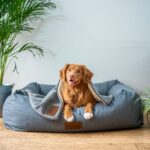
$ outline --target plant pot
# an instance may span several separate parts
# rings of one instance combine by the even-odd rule
[[[144,112],[144,126],[149,127],[150,125],[150,110],[146,112]]]
[[[0,87],[0,117],[2,117],[2,113],[3,105],[6,99],[10,94],[11,96],[13,85],[3,85],[1,86]]]

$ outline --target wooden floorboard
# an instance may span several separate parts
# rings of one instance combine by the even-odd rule
[[[58,150],[62,149],[67,150],[93,150],[126,150],[150,150],[150,128],[146,127],[138,129],[129,130],[113,131],[105,132],[83,133],[68,133],[70,134],[64,133],[42,133],[22,132],[18,132],[9,130],[4,128],[3,126],[2,119],[0,119],[0,150]]]

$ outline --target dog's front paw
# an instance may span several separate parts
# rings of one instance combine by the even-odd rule
[[[71,116],[64,116],[64,119],[68,122],[72,122],[74,120],[74,116],[73,115]]]
[[[91,119],[92,117],[93,119],[93,113],[91,112],[85,112],[84,114],[84,118],[87,120]]]

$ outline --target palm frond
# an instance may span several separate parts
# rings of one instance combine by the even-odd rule
[[[7,50],[5,50],[3,55],[8,55],[9,57],[9,54],[13,51],[15,51],[13,50],[17,47],[18,43],[14,43],[16,44],[11,45],[13,44],[7,46],[9,47],[5,49]]]
[[[16,72],[18,74],[19,73],[18,70],[15,60],[14,63],[14,67],[13,72]]]
[[[32,43],[28,43],[24,44],[18,51],[14,52],[18,54],[26,51],[27,51],[31,52],[35,58],[36,54],[40,55],[38,56],[43,56],[44,54],[44,53],[43,49],[39,46],[36,45]]]
[[[56,8],[56,5],[49,0],[0,0],[0,84],[2,84],[3,78],[5,71],[8,67],[8,66],[17,56],[19,54],[23,52],[31,52],[35,58],[36,55],[43,56],[43,49],[40,47],[31,43],[24,44],[24,45],[19,48],[19,44],[15,42],[15,38],[16,38],[18,34],[24,31],[31,32],[35,29],[31,25],[31,23],[36,20],[49,13],[52,9]],[[16,61],[14,64],[16,70],[17,68]]]

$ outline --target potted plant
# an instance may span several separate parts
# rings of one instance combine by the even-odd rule
[[[150,126],[150,96],[148,95],[144,96],[142,96],[143,108],[144,116],[144,120],[145,126]]]
[[[16,59],[18,58],[18,54],[25,52],[31,52],[34,56],[39,55],[43,55],[43,49],[39,46],[36,45],[32,43],[25,43],[24,45],[20,45],[16,40],[17,36],[24,31],[31,32],[34,28],[31,24],[35,21],[42,17],[42,16],[47,14],[48,10],[50,10],[56,7],[54,3],[53,3],[49,0],[14,0],[16,1],[8,0],[0,0],[0,116],[1,116],[3,104],[6,98],[11,92],[13,86],[9,85],[5,86],[3,82],[4,76],[7,69],[10,63],[14,62],[14,71],[17,70]]]

